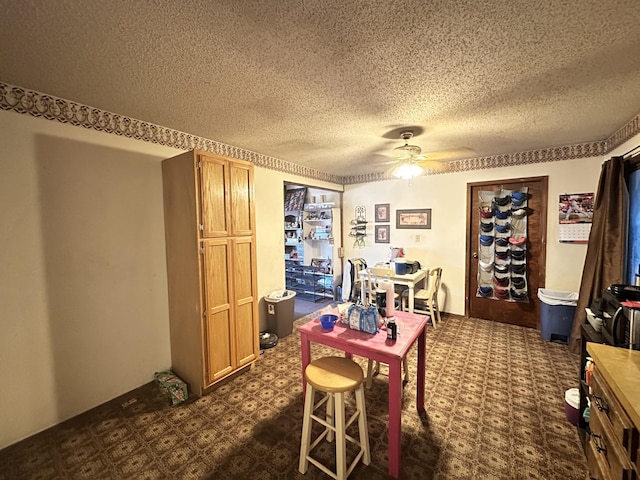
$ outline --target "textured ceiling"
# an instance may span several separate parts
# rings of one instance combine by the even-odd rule
[[[400,145],[399,131],[410,126],[418,133],[412,141],[435,158],[462,159],[604,140],[640,112],[640,10],[637,1],[513,0],[492,1],[446,0],[315,0],[139,1],[129,0],[0,0],[0,81],[28,88],[342,176],[386,170],[391,149]]]

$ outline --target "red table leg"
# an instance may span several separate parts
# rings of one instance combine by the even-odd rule
[[[311,360],[310,349],[310,341],[307,335],[301,332],[300,336],[301,340],[301,353],[302,371],[303,393],[303,399],[306,392],[306,386],[305,371]]]
[[[389,449],[388,470],[390,475],[395,478],[400,478],[400,472],[401,458],[400,453],[401,431],[402,388],[402,360],[398,359],[389,364],[389,406],[388,435]]]

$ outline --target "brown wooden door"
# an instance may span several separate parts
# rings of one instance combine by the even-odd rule
[[[228,236],[230,233],[229,221],[230,204],[228,188],[229,182],[229,164],[227,160],[213,156],[201,155],[199,157],[201,205],[200,219],[202,235],[205,238]]]
[[[231,230],[230,234],[234,236],[243,236],[252,235],[255,221],[254,216],[253,166],[249,163],[233,161],[229,163],[230,195],[230,212]]]
[[[251,237],[240,237],[232,239],[233,265],[234,305],[234,317],[233,328],[235,343],[235,359],[236,367],[241,367],[255,360],[259,352],[257,305],[257,289],[255,259],[255,243]]]
[[[233,304],[232,265],[232,254],[231,241],[227,239],[213,239],[204,241],[204,258],[203,262],[204,270],[205,322],[205,342],[206,376],[205,387],[233,371],[235,367],[235,346],[232,340],[235,333],[235,327],[233,323]]]
[[[467,253],[466,312],[468,316],[528,327],[537,328],[539,321],[539,301],[537,297],[538,288],[543,288],[545,284],[546,226],[548,198],[547,187],[548,177],[533,177],[535,178],[514,179],[475,183],[468,183],[467,202],[468,207],[467,220]],[[481,204],[479,192],[511,190],[518,190],[528,186],[526,237],[526,276],[528,296],[528,302],[512,301],[490,298],[484,298],[477,295],[478,287],[479,255],[486,255],[486,250],[480,250],[480,209]],[[488,275],[495,275],[494,271]]]

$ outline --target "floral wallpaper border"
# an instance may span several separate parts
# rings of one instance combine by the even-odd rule
[[[388,173],[374,173],[351,176],[339,176],[319,171],[315,169],[222,143],[99,109],[68,100],[0,82],[0,109],[34,116],[158,144],[184,150],[198,149],[239,159],[250,161],[258,166],[300,176],[342,185],[373,182],[389,179]],[[640,113],[630,121],[605,140],[529,151],[458,160],[441,164],[442,168],[426,170],[428,175],[441,174],[564,160],[604,155],[630,138],[640,132]]]
[[[333,183],[342,184],[343,177],[326,173],[321,171],[219,142],[128,117],[16,86],[0,82],[0,109],[34,116],[95,130],[184,150],[197,149],[251,162],[258,166]]]

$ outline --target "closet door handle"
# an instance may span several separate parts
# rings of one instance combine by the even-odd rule
[[[472,258],[478,258],[478,254],[477,252],[473,252],[472,256],[474,257]]]

